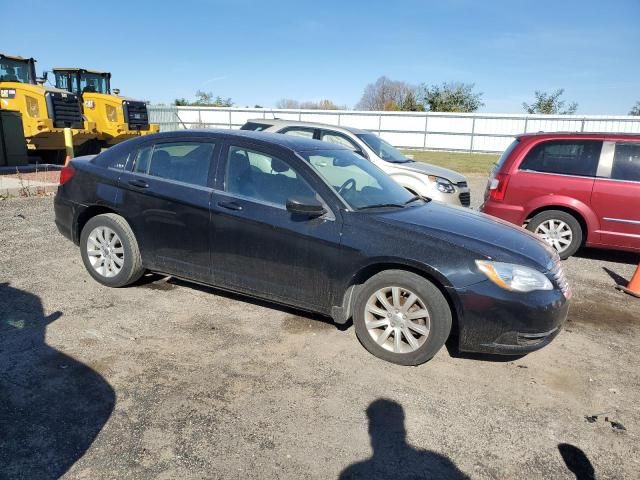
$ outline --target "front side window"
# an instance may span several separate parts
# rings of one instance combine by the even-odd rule
[[[214,144],[202,142],[176,142],[159,144],[139,149],[135,155],[133,167],[134,172],[201,186],[207,186],[209,171],[214,148]]]
[[[327,131],[323,131],[321,135],[321,140],[327,142],[339,145],[347,148],[353,151],[359,151],[360,149],[353,141],[349,139],[345,136],[336,132]]]
[[[634,181],[640,182],[640,143],[617,143],[615,149],[611,178],[619,180]]]
[[[348,150],[324,150],[301,152],[301,154],[314,168],[333,188],[351,208],[356,209],[370,208],[378,206],[403,206],[412,199],[413,195],[393,180],[377,167],[360,156]]]
[[[293,127],[291,128],[287,128],[278,132],[288,135],[300,137],[304,138],[313,139],[314,137],[314,129],[306,128],[301,128]]]
[[[527,155],[520,166],[520,170],[527,170],[539,172],[581,176],[596,176],[602,145],[602,141],[584,140],[586,141],[563,140],[545,142],[535,146]]]
[[[406,157],[397,149],[383,139],[372,133],[366,133],[362,134],[357,134],[358,138],[368,145],[376,154],[380,158],[385,161],[393,163],[405,163],[413,161]]]
[[[294,196],[309,197],[315,197],[315,193],[303,178],[285,162],[268,154],[240,147],[231,146],[228,153],[225,174],[225,192],[242,196],[283,207],[286,206],[287,199]]]

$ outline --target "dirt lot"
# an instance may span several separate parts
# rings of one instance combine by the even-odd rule
[[[631,278],[638,256],[590,251],[565,263],[575,293],[568,326],[548,348],[518,360],[502,361],[489,357],[461,357],[444,349],[428,364],[410,369],[378,361],[359,345],[352,328],[339,329],[327,320],[172,280],[149,278],[136,287],[116,290],[100,286],[85,273],[77,248],[58,234],[54,226],[51,197],[0,201],[0,478],[76,478],[80,479],[125,478],[340,478],[422,478],[582,478],[616,478],[636,479],[640,470],[640,371],[639,367],[640,301],[613,290],[614,278]],[[475,199],[485,179],[473,177]],[[592,423],[584,417],[599,414]]]

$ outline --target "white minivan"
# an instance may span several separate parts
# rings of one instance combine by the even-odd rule
[[[406,189],[415,194],[453,205],[470,206],[470,191],[466,177],[452,170],[421,162],[417,162],[405,156],[394,147],[370,131],[326,124],[276,119],[251,119],[240,128],[244,130],[263,131],[306,137],[345,146],[375,164]]]

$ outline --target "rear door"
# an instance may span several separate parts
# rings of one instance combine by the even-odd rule
[[[310,167],[291,153],[263,146],[257,146],[235,139],[223,150],[219,164],[212,204],[211,226],[213,275],[218,285],[299,306],[316,308],[325,312],[332,304],[332,275],[340,260],[340,219],[315,189]],[[328,213],[318,219],[295,216],[286,210],[286,200],[293,196],[314,197],[325,203]]]
[[[120,181],[123,194],[121,206],[139,241],[144,263],[151,269],[203,281],[210,280],[209,206],[212,192],[211,186],[213,170],[212,164],[217,148],[216,141],[208,137],[185,140],[171,139],[146,143],[132,153],[127,171],[123,172]]]
[[[600,233],[600,243],[607,245],[640,250],[640,142],[605,142],[603,149],[603,156],[593,190],[592,201],[592,207],[599,219],[601,228]]]

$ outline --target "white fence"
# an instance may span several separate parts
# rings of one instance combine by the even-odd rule
[[[248,119],[271,118],[317,122],[359,128],[375,132],[390,143],[398,147],[416,149],[482,152],[501,152],[510,144],[514,136],[522,133],[558,131],[640,133],[640,117],[624,116],[530,115],[403,112],[335,111],[277,109],[149,106],[150,121],[159,124],[162,131],[190,128],[240,128]]]

